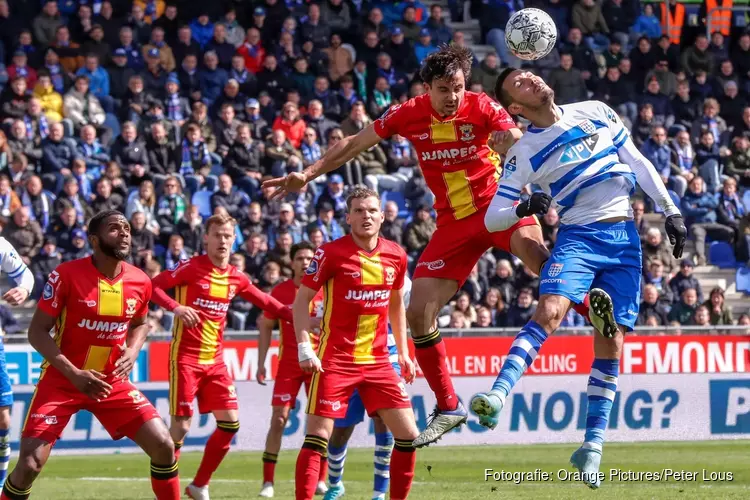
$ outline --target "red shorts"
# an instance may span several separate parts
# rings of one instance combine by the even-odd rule
[[[536,218],[532,216],[521,219],[515,225],[504,231],[491,233],[486,228],[484,221],[485,211],[480,211],[466,218],[438,227],[421,255],[412,279],[425,278],[433,278],[450,279],[458,281],[460,288],[482,255],[490,248],[498,248],[510,253],[510,243],[512,234],[520,227],[530,226],[539,224]]]
[[[119,381],[113,384],[113,390],[107,398],[98,402],[90,398],[76,389],[68,380],[48,375],[40,378],[31,401],[22,433],[22,438],[38,438],[53,445],[60,436],[72,416],[82,410],[87,410],[95,416],[115,441],[124,437],[133,438],[139,429],[147,422],[161,416],[149,400],[128,380]]]
[[[291,367],[279,366],[279,368],[274,383],[272,399],[272,406],[287,407],[294,407],[296,404],[296,398],[303,383],[306,389],[305,393],[309,392],[312,374],[306,373],[301,370],[298,365]]]
[[[209,413],[216,410],[233,410],[238,409],[238,402],[234,382],[229,375],[226,365],[222,362],[204,365],[196,364],[186,364],[171,360],[169,373],[170,381],[169,387],[170,415],[188,417],[193,416],[193,402],[197,397],[199,410],[201,414]]]
[[[325,366],[324,371],[313,374],[307,405],[306,413],[334,419],[342,418],[347,414],[348,400],[356,388],[370,417],[381,409],[411,408],[411,402],[404,385],[390,362],[386,361],[375,364],[367,365],[357,365],[352,363],[344,365]]]

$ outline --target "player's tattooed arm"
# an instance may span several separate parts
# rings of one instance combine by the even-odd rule
[[[297,192],[306,184],[324,174],[335,170],[368,149],[379,143],[381,139],[375,130],[374,125],[371,125],[362,130],[358,134],[344,138],[328,149],[320,159],[300,172],[293,172],[285,176],[269,180],[263,183],[262,188],[274,187],[276,191],[272,194],[272,199],[285,197],[288,193]]]
[[[120,347],[121,351],[121,356],[115,363],[115,369],[112,375],[116,378],[128,378],[133,368],[140,351],[148,335],[148,329],[147,316],[143,316],[138,318],[133,318],[130,323],[130,327],[127,335],[125,344]]]
[[[57,318],[46,313],[37,308],[28,329],[28,340],[32,347],[39,352],[46,361],[66,377],[78,390],[97,401],[107,397],[112,388],[109,384],[104,381],[105,375],[93,370],[80,370],[63,354],[54,340],[50,335],[50,331],[54,328]]]
[[[405,312],[404,297],[404,288],[392,291],[389,301],[389,320],[395,340],[398,353],[399,363],[401,366],[403,377],[407,383],[413,382],[415,375],[415,367],[409,356],[406,331],[407,327]]]
[[[298,343],[298,358],[300,366],[302,370],[309,373],[322,371],[321,363],[312,347],[310,340],[310,332],[312,328],[310,314],[310,305],[315,296],[317,291],[310,288],[302,284],[298,291],[293,304],[292,311],[294,322],[295,336]]]

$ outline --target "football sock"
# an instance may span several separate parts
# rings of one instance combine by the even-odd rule
[[[320,475],[319,474],[322,458],[327,448],[327,440],[321,437],[314,435],[306,435],[296,463],[295,478],[295,496],[296,500],[312,500],[314,496]]]
[[[159,465],[151,462],[151,482],[152,488],[157,500],[180,500],[181,494],[177,461],[169,465]]]
[[[522,329],[516,337],[512,345],[508,355],[492,387],[492,392],[497,394],[502,400],[504,405],[505,399],[525,371],[533,362],[537,355],[539,350],[544,342],[547,338],[547,333],[539,324],[534,321],[529,321]]]
[[[7,476],[7,472],[11,451],[9,440],[9,429],[0,429],[0,488],[5,480]]]
[[[264,452],[262,457],[263,465],[263,483],[274,483],[275,467],[278,459],[278,455],[266,452]]]
[[[218,467],[230,449],[231,442],[238,430],[240,425],[238,421],[217,421],[217,429],[213,432],[208,441],[199,468],[193,481],[194,485],[200,487],[206,486],[209,482],[212,475]]]
[[[414,476],[414,472],[416,461],[416,451],[412,444],[412,440],[402,440],[396,439],[392,455],[392,466],[394,472],[391,478],[390,498],[393,500],[403,500],[407,498],[409,494]]]
[[[586,294],[581,304],[573,304],[573,309],[582,316],[588,321],[589,315],[589,296],[590,295]]]
[[[619,370],[619,360],[596,358],[592,364],[591,372],[588,380],[587,395],[588,406],[587,410],[586,429],[583,447],[602,451],[605,431],[616,394]]]
[[[179,461],[182,445],[183,447],[183,441],[179,441],[174,443],[175,452],[175,461]]]
[[[9,478],[5,483],[2,490],[2,494],[0,496],[0,500],[25,500],[29,498],[31,490],[31,486],[25,490],[15,487],[11,482]]]
[[[448,411],[456,410],[459,402],[454,389],[446,363],[446,349],[438,328],[422,337],[414,337],[415,353],[420,368],[428,382],[431,389],[436,394],[438,409]]]
[[[328,448],[328,477],[330,486],[336,486],[341,481],[347,454],[347,444],[345,444],[341,447],[336,447],[329,445]]]
[[[326,478],[328,474],[328,451],[329,450],[325,449],[321,458],[321,463],[319,473],[318,482],[325,482]]]
[[[394,441],[392,434],[389,432],[375,434],[374,471],[373,498],[387,493],[389,484],[390,474],[390,467],[391,457]]]

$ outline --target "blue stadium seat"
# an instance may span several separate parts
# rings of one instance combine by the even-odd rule
[[[385,207],[386,202],[391,201],[395,202],[399,208],[399,218],[405,218],[410,214],[407,204],[406,200],[402,192],[394,191],[383,191],[381,194],[382,206]]]
[[[750,295],[750,267],[739,267],[736,273],[736,288],[738,292],[741,292],[747,295]]]
[[[719,241],[715,241],[711,243],[709,250],[709,262],[714,265],[718,266],[720,268],[736,268],[737,262],[734,255],[734,251],[731,245],[725,242]]]
[[[199,190],[194,193],[192,197],[192,204],[197,206],[200,214],[204,219],[208,218],[212,215],[211,204],[210,200],[213,193],[211,191],[203,190]]]

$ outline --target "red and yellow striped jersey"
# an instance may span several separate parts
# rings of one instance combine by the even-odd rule
[[[122,356],[121,348],[125,343],[131,320],[135,318],[141,318],[147,314],[152,291],[151,282],[143,271],[123,261],[121,272],[113,279],[107,278],[96,268],[90,256],[60,264],[50,275],[37,306],[43,312],[57,319],[54,331],[54,338],[62,353],[78,368],[95,370],[108,376],[114,369],[114,362]],[[65,377],[45,362],[42,367],[46,374]]]
[[[407,268],[407,255],[399,245],[380,237],[376,248],[371,252],[365,251],[354,242],[352,236],[348,235],[319,247],[302,280],[302,284],[316,291],[323,287],[324,307],[318,355],[325,367],[328,363],[366,365],[389,361],[387,342],[388,311],[391,292],[402,288]]]
[[[465,218],[488,207],[495,194],[502,167],[499,156],[486,145],[491,132],[508,130],[516,126],[509,114],[496,102],[484,93],[480,94],[467,91],[458,111],[450,117],[440,117],[432,107],[429,94],[424,94],[392,107],[374,123],[376,134],[385,139],[397,134],[407,138],[417,151],[418,159],[427,185],[434,194],[438,225]]]
[[[278,359],[279,363],[279,371],[295,368],[300,370],[297,353],[297,342],[293,322],[279,320],[280,339]],[[281,303],[291,308],[297,294],[298,288],[295,284],[293,279],[289,279],[275,286],[270,292],[271,296],[275,298]],[[323,307],[323,294],[320,290],[315,296],[310,306],[310,313],[311,317],[322,317]],[[317,350],[318,346],[319,336],[311,333],[310,338],[313,349]],[[280,319],[273,312],[267,311],[263,315],[272,320]]]
[[[280,318],[292,321],[291,311],[275,299],[257,289],[246,275],[230,265],[223,269],[215,266],[207,255],[202,255],[183,262],[175,270],[162,272],[153,279],[154,295],[153,299],[156,304],[171,311],[181,304],[196,309],[200,318],[199,323],[191,327],[186,326],[180,319],[176,317],[170,353],[170,360],[186,363],[211,364],[222,361],[224,331],[230,303],[235,296],[239,296],[263,310],[273,310]],[[171,299],[164,290],[175,289],[175,300]]]

